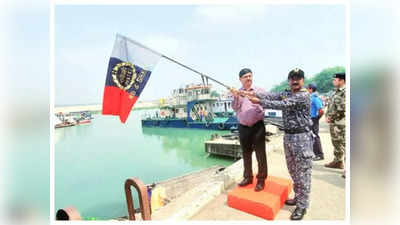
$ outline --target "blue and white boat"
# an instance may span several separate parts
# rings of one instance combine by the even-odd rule
[[[215,92],[211,93],[211,85],[196,84],[198,85],[190,84],[192,85],[186,85],[186,87],[173,90],[172,97],[166,100],[162,100],[159,110],[156,111],[155,114],[142,119],[142,127],[162,127],[185,128],[209,129],[214,130],[228,130],[237,127],[237,119],[235,115],[226,111],[228,113],[221,114],[216,110],[216,106],[220,104],[218,96]],[[228,104],[228,100],[223,103]],[[231,104],[229,99],[229,106]]]

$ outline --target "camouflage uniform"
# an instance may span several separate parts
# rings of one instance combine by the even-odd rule
[[[257,95],[263,108],[276,109],[282,110],[284,130],[285,130],[284,141],[284,149],[288,170],[294,183],[296,206],[304,209],[309,207],[309,196],[311,189],[312,158],[314,157],[313,148],[313,137],[310,128],[312,124],[310,113],[310,96],[306,89],[302,89],[298,92],[293,94],[289,91],[285,91],[280,93],[269,93]]]
[[[346,109],[345,102],[345,85],[344,87],[336,89],[329,101],[327,115],[330,119],[330,131],[332,143],[334,147],[334,162],[343,162],[343,157],[345,153],[345,107]]]

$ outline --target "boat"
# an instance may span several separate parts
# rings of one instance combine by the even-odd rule
[[[211,90],[211,85],[197,84],[190,84],[183,88],[174,89],[172,93],[172,97],[168,99],[162,99],[160,102],[160,108],[155,113],[155,115],[147,115],[141,121],[143,127],[159,127],[182,128],[210,129],[211,130],[229,130],[233,127],[237,127],[237,119],[235,115],[227,112],[223,114],[216,110],[216,106],[221,103],[216,92]],[[231,99],[229,103],[230,106]]]
[[[77,124],[78,125],[91,123],[91,121],[93,118],[90,112],[88,111],[80,111],[78,112],[72,112],[70,113],[73,117]]]
[[[74,126],[76,125],[76,122],[72,119],[74,118],[65,115],[61,113],[60,113],[53,116],[53,120],[55,125],[55,128],[60,128]]]
[[[227,117],[235,115],[235,113],[232,107],[233,95],[229,93],[231,92],[227,92],[219,95],[217,101],[212,104],[212,109],[214,113],[217,117]]]

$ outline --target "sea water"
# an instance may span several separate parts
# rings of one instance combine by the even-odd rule
[[[56,129],[54,134],[55,140],[55,211],[68,206],[73,206],[78,209],[84,219],[92,219],[101,220],[114,218],[128,215],[124,189],[124,183],[127,178],[136,177],[148,184],[196,171],[216,165],[228,166],[235,162],[231,158],[211,156],[206,153],[204,141],[209,140],[213,133],[225,134],[229,131],[219,131],[177,128],[147,128],[141,126],[141,118],[149,112],[148,110],[133,110],[126,124],[122,124],[117,116],[107,116],[95,114],[91,124]],[[139,208],[135,190],[133,187],[135,202],[135,208]]]

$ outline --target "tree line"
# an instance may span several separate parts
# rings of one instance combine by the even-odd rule
[[[322,94],[327,93],[334,89],[332,82],[332,78],[335,73],[344,72],[345,72],[345,68],[342,66],[335,66],[337,67],[333,67],[327,68],[316,74],[310,78],[305,78],[305,86],[311,83],[315,84],[317,87],[317,91]],[[284,89],[289,89],[288,82],[286,79],[279,84],[274,86],[270,91],[273,92],[278,92],[286,90]]]

